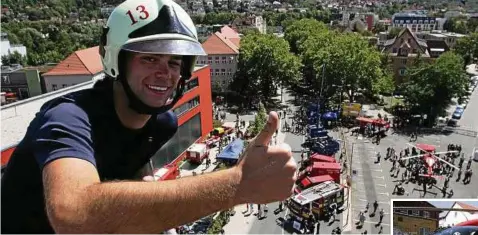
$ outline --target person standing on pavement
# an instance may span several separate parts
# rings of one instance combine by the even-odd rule
[[[196,29],[189,15],[177,4],[171,0],[126,0],[113,10],[104,28],[99,49],[106,77],[92,88],[68,94],[45,103],[30,125],[24,138],[19,144],[13,154],[2,178],[2,215],[1,233],[158,233],[189,223],[207,215],[249,202],[261,204],[285,199],[291,195],[295,177],[296,165],[289,146],[266,146],[279,124],[277,113],[271,112],[264,128],[248,146],[245,155],[237,165],[228,169],[202,175],[159,182],[144,182],[141,170],[153,155],[176,133],[178,125],[177,117],[171,110],[184,93],[186,81],[190,78],[198,56],[206,55],[197,37]]]
[[[384,215],[384,209],[383,208],[380,210],[379,217],[380,215],[379,219],[379,223],[383,223],[382,222]]]

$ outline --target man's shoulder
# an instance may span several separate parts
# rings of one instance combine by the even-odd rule
[[[86,114],[90,115],[94,112],[100,110],[104,110],[104,106],[108,99],[113,98],[108,96],[109,92],[104,89],[92,88],[82,90],[69,93],[51,100],[42,105],[40,109],[39,115],[45,116],[56,114],[67,117],[70,116],[76,116]]]
[[[178,125],[178,119],[176,115],[173,111],[169,111],[164,113],[163,113],[156,116],[156,124],[161,128],[168,128],[177,129]]]
[[[172,137],[176,132],[178,128],[178,119],[175,113],[171,111],[170,111],[157,115],[154,121],[154,133],[158,136],[163,138],[160,139],[168,139]]]

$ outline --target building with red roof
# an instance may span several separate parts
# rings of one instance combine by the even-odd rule
[[[43,75],[47,92],[53,91],[89,81],[104,78],[103,67],[99,52],[99,46],[76,51],[62,61],[52,69],[45,73]]]
[[[209,64],[211,69],[210,71],[213,91],[226,91],[237,69],[238,58],[239,54],[240,37],[237,32],[228,26],[225,26],[221,28],[220,32],[216,32],[210,35],[202,45],[208,55],[199,57],[197,63],[201,65]]]

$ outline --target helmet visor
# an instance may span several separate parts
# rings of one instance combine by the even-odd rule
[[[167,39],[165,40],[153,40],[137,42],[130,43],[123,46],[122,49],[129,51],[140,53],[160,54],[169,55],[199,56],[203,56],[207,55],[200,43],[186,40]]]

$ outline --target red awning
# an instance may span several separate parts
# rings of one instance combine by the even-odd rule
[[[416,147],[420,150],[422,150],[428,152],[434,152],[436,150],[435,146],[427,144],[416,144]]]

